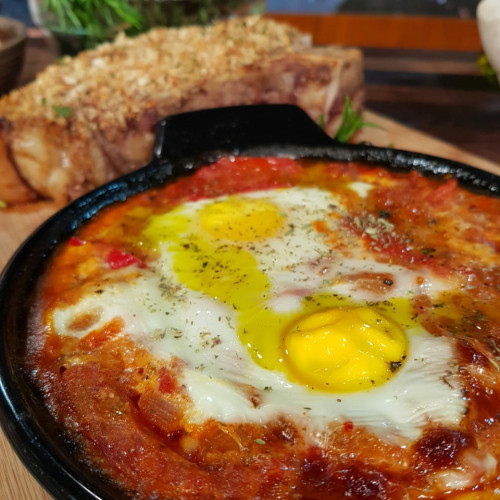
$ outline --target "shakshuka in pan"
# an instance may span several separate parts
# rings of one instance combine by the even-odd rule
[[[500,200],[466,191],[452,178],[427,178],[416,172],[397,172],[364,164],[288,158],[224,157],[175,182],[140,194],[101,211],[58,248],[38,286],[31,319],[26,364],[51,413],[77,445],[81,459],[135,498],[375,499],[492,498],[500,495]]]

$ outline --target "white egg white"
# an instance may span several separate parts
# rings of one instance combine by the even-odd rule
[[[459,382],[453,374],[454,348],[452,339],[432,336],[420,326],[406,330],[409,345],[407,361],[387,383],[368,391],[338,394],[313,390],[289,381],[284,373],[265,369],[256,364],[236,334],[238,315],[231,307],[182,284],[174,273],[168,240],[159,245],[161,254],[155,268],[137,270],[141,275],[129,282],[127,270],[108,272],[122,272],[124,280],[111,282],[98,294],[90,288],[74,305],[56,308],[53,317],[54,329],[58,334],[82,337],[116,317],[124,318],[124,333],[165,361],[177,357],[187,362],[181,379],[193,403],[185,416],[191,423],[200,423],[209,418],[228,423],[247,422],[264,423],[283,414],[302,425],[316,440],[332,421],[350,420],[356,425],[364,426],[386,439],[398,436],[415,440],[430,421],[452,426],[458,424],[466,409]],[[392,274],[396,282],[378,300],[409,296],[423,291],[431,296],[452,286],[428,272],[424,274],[399,266],[378,263],[359,247],[347,258],[331,249],[324,235],[311,229],[314,221],[326,219],[333,210],[345,217],[345,209],[330,192],[314,188],[288,188],[271,191],[260,191],[239,196],[265,199],[277,205],[286,216],[287,226],[279,235],[253,244],[251,248],[260,269],[264,271],[272,283],[272,297],[267,305],[278,311],[298,311],[303,296],[320,292],[341,294],[355,301],[373,301],[372,293],[357,289],[355,284],[341,280],[342,276],[365,270]],[[87,329],[71,330],[72,319],[89,311],[96,311],[99,319]],[[198,211],[210,200],[187,203],[184,209],[195,227]],[[256,405],[246,395],[243,385],[252,385],[260,395],[260,404]]]

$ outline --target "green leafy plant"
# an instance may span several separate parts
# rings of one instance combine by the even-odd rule
[[[180,1],[174,0],[155,1],[149,0],[138,0],[137,7],[145,17],[147,26],[179,26],[190,24],[206,25],[216,19],[227,16],[242,4],[242,0],[184,0]]]
[[[120,30],[126,30],[130,29],[140,31],[144,28],[145,23],[142,14],[126,0],[43,0],[43,17],[48,28],[54,31],[65,33],[81,34],[92,38],[97,42],[106,40]]]
[[[179,26],[189,24],[207,24],[217,18],[227,16],[242,4],[242,0],[42,0],[42,11],[46,26],[53,31],[86,35],[93,38],[97,42],[109,39],[112,35],[121,30],[125,31],[129,34],[137,34],[153,26]]]

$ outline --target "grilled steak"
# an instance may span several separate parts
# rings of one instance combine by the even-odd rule
[[[158,28],[135,38],[120,36],[114,41],[49,67],[32,83],[5,96],[0,102],[0,139],[5,143],[7,155],[0,163],[3,170],[18,173],[38,196],[66,202],[107,181],[146,164],[151,158],[155,125],[158,119],[174,113],[221,106],[260,103],[287,103],[300,105],[314,120],[324,119],[326,129],[331,135],[336,131],[346,94],[359,106],[362,99],[362,58],[359,50],[334,47],[315,48],[310,46],[310,38],[290,27],[260,16],[220,22],[210,27]],[[12,186],[4,187],[0,181],[0,199],[24,201],[20,193],[13,195]]]

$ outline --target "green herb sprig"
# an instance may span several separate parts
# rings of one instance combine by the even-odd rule
[[[485,77],[490,83],[498,83],[497,76],[496,72],[491,65],[486,54],[482,53],[478,59],[478,65],[481,75]]]
[[[377,124],[363,121],[363,115],[361,111],[356,111],[353,106],[350,97],[346,95],[340,126],[334,138],[336,140],[343,143],[348,142],[355,133],[358,130],[365,127],[369,127],[380,128]]]

